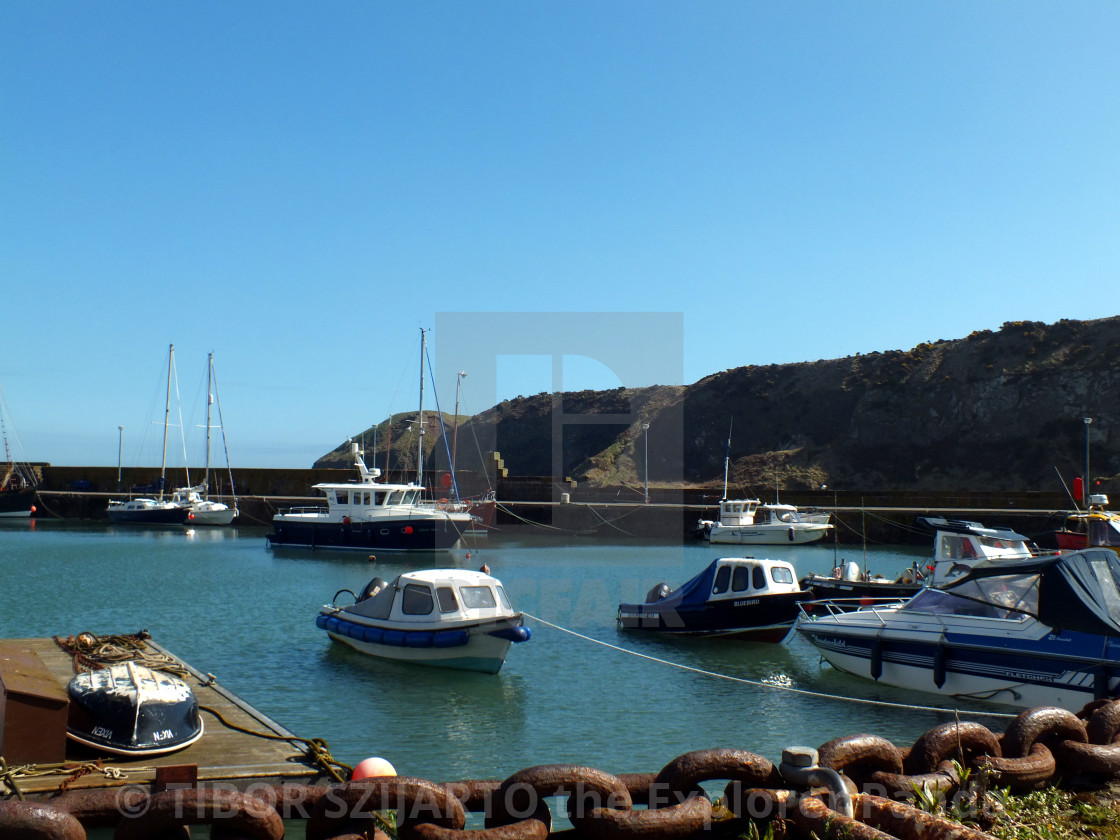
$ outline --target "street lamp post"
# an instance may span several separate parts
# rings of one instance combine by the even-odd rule
[[[117,493],[121,491],[122,478],[121,473],[121,457],[123,438],[123,424],[118,427],[118,470]]]
[[[649,496],[648,467],[648,437],[649,423],[643,423],[642,426],[644,441],[644,482],[645,486],[644,493],[644,500],[647,505],[650,500]]]
[[[1084,416],[1083,421],[1085,425],[1085,482],[1083,503],[1088,506],[1089,497],[1091,496],[1090,483],[1090,476],[1089,435],[1092,418]]]

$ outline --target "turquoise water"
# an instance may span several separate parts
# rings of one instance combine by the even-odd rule
[[[747,552],[690,541],[682,545],[490,537],[471,548],[432,557],[388,557],[268,549],[262,528],[137,530],[104,525],[41,521],[0,526],[0,637],[149,632],[158,642],[303,738],[326,738],[335,757],[351,765],[369,756],[384,756],[402,774],[443,781],[473,778],[503,778],[522,768],[547,763],[583,763],[611,772],[654,772],[685,751],[717,747],[739,747],[776,760],[787,745],[817,746],[839,735],[876,733],[904,746],[953,714],[852,703],[847,697],[943,708],[945,698],[882,686],[833,671],[796,635],[783,645],[675,640],[623,632],[614,627],[618,602],[639,600],[659,581],[680,585],[715,557],[749,553],[791,560],[800,574],[830,572],[835,552],[831,545],[756,547]],[[314,624],[318,608],[343,587],[358,591],[374,574],[389,579],[404,569],[448,565],[476,568],[484,563],[502,580],[517,608],[572,633],[529,619],[533,640],[513,647],[499,676],[482,675],[379,661],[332,643]],[[898,573],[926,551],[878,546],[866,550],[867,566],[885,574]],[[703,674],[633,655],[627,650],[712,673]],[[864,563],[864,549],[849,549],[840,555]]]

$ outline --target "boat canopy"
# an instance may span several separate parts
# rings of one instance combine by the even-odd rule
[[[943,587],[944,591],[967,590],[970,585],[981,579],[1010,575],[1034,574],[1038,576],[1038,620],[1052,628],[1101,635],[1120,637],[1120,557],[1109,549],[1091,548],[1082,551],[1041,556],[1014,563],[1003,562],[995,563],[980,561],[962,578]]]
[[[657,604],[662,607],[701,607],[715,596],[741,597],[748,592],[753,595],[768,591],[799,591],[791,566],[783,562],[749,558],[719,558],[712,561],[705,569],[673,591]]]

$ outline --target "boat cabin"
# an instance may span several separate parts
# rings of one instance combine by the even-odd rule
[[[736,599],[749,596],[800,592],[793,565],[785,561],[769,559],[741,558],[720,558],[714,562],[711,590],[708,596],[708,602],[726,599]]]
[[[1033,542],[1026,537],[1010,529],[985,527],[979,523],[962,520],[948,520],[938,517],[919,517],[918,522],[936,531],[933,568],[930,585],[937,586],[948,582],[971,570],[978,562],[1015,562],[1037,556],[1039,552]]]
[[[1086,516],[1087,534],[1086,543],[1088,547],[1103,547],[1110,548],[1120,553],[1120,514],[1107,511],[1108,497],[1102,494],[1096,494],[1090,497],[1090,503],[1088,512]]]
[[[440,624],[466,622],[512,616],[516,614],[500,582],[485,573],[456,569],[436,569],[404,573],[388,584],[376,577],[359,595],[356,603],[345,608],[344,612],[394,624],[435,626]]]
[[[720,501],[718,523],[724,527],[751,525],[755,524],[755,513],[760,503],[758,499],[737,499],[729,500],[725,499]]]

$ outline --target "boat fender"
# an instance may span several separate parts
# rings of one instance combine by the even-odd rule
[[[463,629],[449,630],[435,632],[431,646],[438,648],[445,648],[462,646],[467,644],[469,640],[469,634],[467,630]]]
[[[344,516],[341,522],[345,525],[350,525],[351,523],[351,518],[348,516]]]
[[[339,627],[341,623],[339,619],[335,617],[328,617],[325,623],[325,629],[328,633],[339,634]]]
[[[945,662],[946,654],[944,646],[939,644],[934,652],[933,659],[933,677],[936,687],[940,689],[944,685],[946,678],[946,671]]]
[[[328,620],[328,617],[322,614],[319,614],[316,619],[316,626],[320,629],[326,629],[326,625]]]
[[[385,630],[383,636],[383,643],[387,645],[400,646],[405,646],[406,631],[396,630]]]
[[[488,635],[507,640],[514,643],[518,643],[528,641],[531,637],[531,632],[530,628],[521,626],[503,628],[499,630],[491,631]]]
[[[368,643],[381,644],[383,640],[383,632],[380,628],[374,627],[365,627],[362,640]]]
[[[795,540],[795,533],[794,528],[788,528],[788,538],[791,543]]]
[[[882,643],[880,639],[876,638],[871,644],[870,655],[870,674],[874,680],[878,680],[881,676],[882,672]]]
[[[432,647],[434,634],[433,631],[411,631],[406,633],[404,643],[405,647],[419,648]]]
[[[647,594],[645,601],[646,604],[652,604],[665,599],[671,594],[672,589],[668,583],[662,582],[653,587]]]

